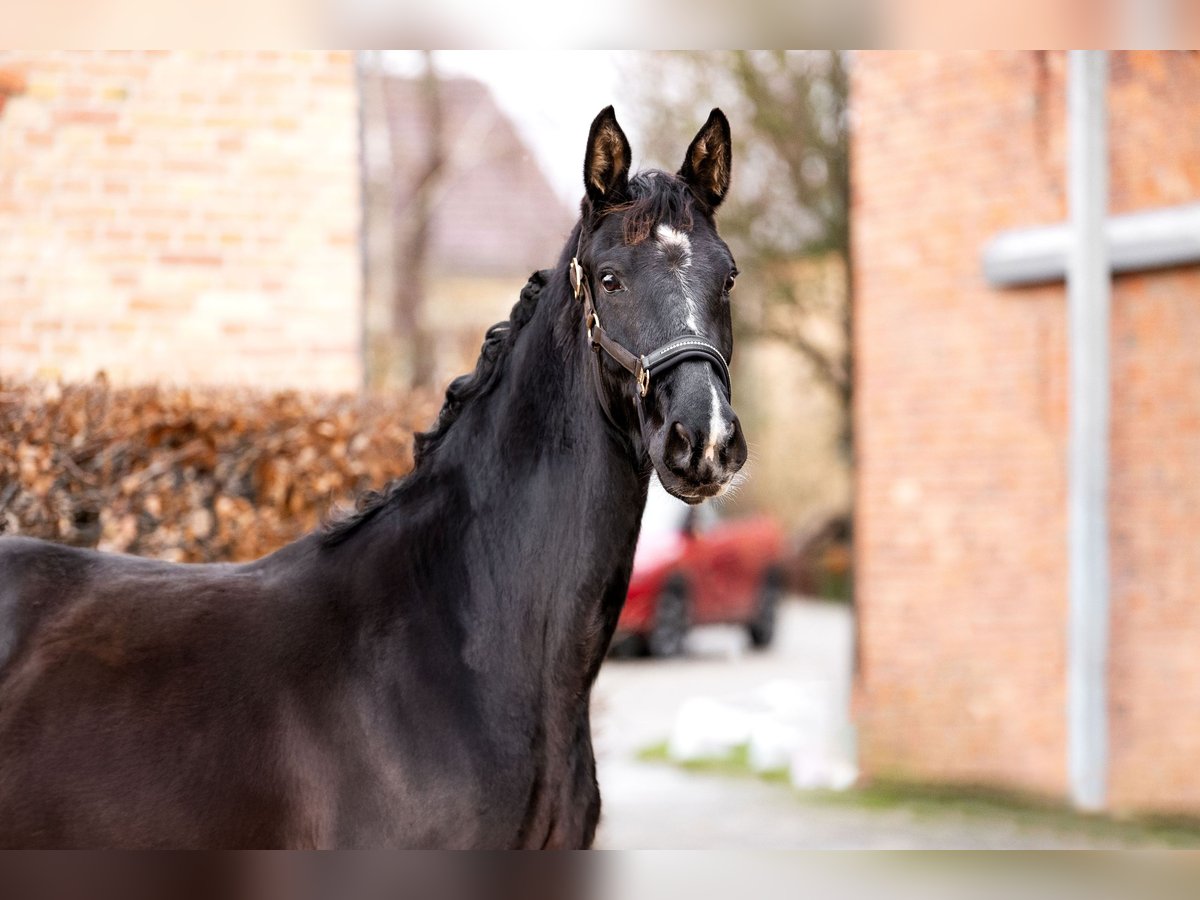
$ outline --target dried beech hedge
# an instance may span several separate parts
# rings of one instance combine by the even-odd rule
[[[148,387],[112,389],[101,379],[85,384],[63,385],[0,380],[0,531],[178,561],[230,561],[257,558],[311,530],[338,505],[349,505],[358,493],[380,486],[411,468],[412,432],[428,427],[438,411],[434,397],[364,398],[353,396]]]

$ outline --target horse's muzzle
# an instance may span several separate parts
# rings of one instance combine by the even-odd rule
[[[708,366],[680,367],[671,398],[663,412],[661,425],[648,441],[650,455],[664,487],[672,494],[690,503],[696,503],[723,493],[743,466],[747,457],[747,446],[740,422],[730,405],[725,393],[712,377]]]

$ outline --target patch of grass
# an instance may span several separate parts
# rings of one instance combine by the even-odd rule
[[[876,779],[869,783],[846,792],[822,791],[805,792],[804,796],[817,802],[842,803],[877,809],[904,809],[916,816],[928,817],[958,815],[968,818],[1001,818],[1011,821],[1023,830],[1043,829],[1061,834],[1073,834],[1085,839],[1108,840],[1131,844],[1153,843],[1179,847],[1200,847],[1200,821],[1146,816],[1119,818],[1103,814],[1087,814],[1072,810],[1053,798],[977,785],[940,785],[900,780]]]
[[[876,779],[868,784],[845,791],[819,790],[794,790],[799,802],[835,804],[882,810],[901,809],[915,817],[944,818],[948,816],[1009,821],[1022,830],[1042,829],[1064,835],[1076,835],[1082,840],[1109,841],[1130,845],[1148,844],[1200,848],[1200,819],[1169,816],[1141,816],[1126,818],[1075,812],[1053,798],[975,785],[939,785],[894,779]],[[729,777],[750,778],[791,786],[786,769],[756,774],[748,765],[748,747],[738,747],[726,757],[679,762],[670,758],[666,742],[649,745],[636,755],[640,761],[672,765],[688,771]]]
[[[823,571],[818,575],[817,596],[825,600],[850,604],[853,598],[853,584],[852,573],[848,571],[839,573],[827,571]]]
[[[669,755],[667,741],[646,745],[634,755],[636,759],[643,762],[662,763],[672,763]]]
[[[670,764],[684,770],[732,777],[753,778],[760,780],[785,784],[789,782],[789,774],[787,769],[775,769],[757,772],[750,767],[748,746],[744,745],[737,746],[726,756],[684,761],[676,761],[670,757],[667,742],[660,742],[644,748],[635,755],[640,761]]]

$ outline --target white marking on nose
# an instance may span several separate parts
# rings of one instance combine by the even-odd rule
[[[703,454],[704,460],[711,461],[715,459],[717,443],[724,440],[728,427],[722,420],[720,412],[721,399],[715,384],[710,384],[711,396],[712,403],[711,408],[708,438]]]
[[[664,254],[673,257],[673,270],[680,283],[685,307],[685,325],[693,333],[699,333],[697,318],[698,307],[692,285],[687,275],[691,262],[691,249],[690,240],[687,234],[665,223],[657,225],[655,232],[660,249]]]

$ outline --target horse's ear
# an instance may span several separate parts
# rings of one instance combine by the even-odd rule
[[[584,165],[584,180],[588,196],[594,205],[601,207],[621,202],[626,198],[631,157],[630,145],[616,119],[613,107],[608,105],[594,120],[590,129]]]
[[[726,117],[719,108],[714,108],[705,124],[697,134],[689,146],[678,174],[692,189],[698,198],[710,211],[714,211],[724,200],[730,184],[732,151],[730,126]]]

